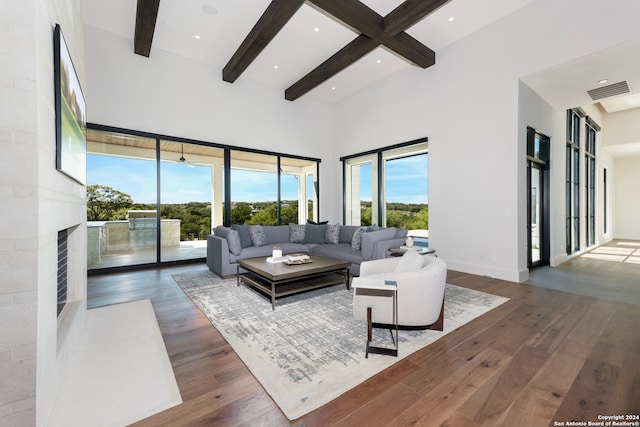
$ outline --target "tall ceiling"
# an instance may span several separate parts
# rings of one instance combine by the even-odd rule
[[[222,78],[222,71],[272,0],[253,0],[242,2],[235,0],[161,0],[157,18],[151,53],[159,49],[205,64],[213,68],[212,78]],[[238,79],[251,79],[284,91],[353,40],[358,34],[311,5],[304,4],[293,17],[241,75]],[[436,65],[438,51],[452,43],[528,4],[534,0],[451,0],[405,32],[436,53]],[[384,78],[413,65],[382,47],[378,47],[355,63],[304,95],[321,102],[334,103]],[[133,53],[133,47],[136,13],[136,2],[132,0],[83,0],[84,24],[130,39]],[[401,4],[404,0],[361,0],[364,4],[383,17]]]
[[[161,50],[199,62],[212,68],[212,78],[222,79],[222,71],[272,0],[160,0],[151,53]],[[241,75],[238,79],[250,79],[281,90],[284,98],[285,90],[353,40],[359,33],[355,32],[309,3],[305,3]],[[554,107],[562,109],[596,103],[588,96],[587,91],[599,87],[598,80],[607,78],[609,84],[625,81],[629,83],[631,96],[617,95],[599,101],[603,110],[610,113],[640,106],[640,41],[634,41],[527,76],[523,76],[523,80]],[[529,4],[534,0],[451,0],[407,30],[406,33],[435,52],[437,65],[439,51],[458,40]],[[416,66],[382,47],[379,47],[303,96],[322,102],[335,103],[405,68]],[[84,24],[130,39],[133,54],[136,13],[136,0],[83,0]],[[385,16],[401,4],[404,0],[360,0],[379,15]]]

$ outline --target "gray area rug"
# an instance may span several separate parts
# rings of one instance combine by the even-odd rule
[[[243,284],[237,287],[235,279],[222,279],[208,271],[175,275],[174,279],[210,320],[290,420],[296,419],[334,399],[350,389],[414,352],[479,316],[506,302],[506,298],[447,284],[445,300],[445,331],[400,331],[398,357],[371,354],[365,360],[366,323],[354,320],[352,314],[352,291],[346,290],[345,286],[338,285],[278,299],[273,312],[269,298]],[[388,331],[378,330],[375,337],[376,345],[393,345]]]

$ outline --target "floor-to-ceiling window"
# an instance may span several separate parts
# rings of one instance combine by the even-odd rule
[[[317,219],[318,213],[318,176],[317,161],[314,160],[235,150],[231,150],[230,180],[231,206],[231,220],[225,224],[249,224],[274,225],[296,223],[304,223],[308,220]]]
[[[253,153],[243,151],[231,150],[231,169],[230,173],[231,195],[231,224],[251,224],[274,225],[278,224],[278,156]]]
[[[588,247],[596,244],[596,207],[597,173],[596,157],[597,137],[600,127],[578,107],[567,111],[566,178],[566,253],[570,255],[582,249],[581,245]]]
[[[389,227],[405,228],[411,230],[428,230],[428,153],[425,147],[408,146],[392,150],[387,150],[382,154],[384,168],[383,173],[384,181],[383,192],[384,208],[383,224]]]
[[[428,237],[428,151],[427,138],[341,158],[343,162],[344,180],[344,223],[352,225],[366,225],[377,224],[383,226],[393,226],[415,230],[415,234]]]
[[[221,200],[223,160],[224,150],[220,148],[162,139],[160,143],[160,181],[161,253],[161,262],[202,258],[206,256],[206,236],[211,233],[212,226],[222,224],[222,209],[219,202],[215,204],[214,200]]]
[[[158,198],[156,150],[157,143],[155,139],[115,132],[104,132],[87,129],[87,233],[88,269],[119,267],[157,262],[157,210]]]
[[[603,168],[603,208],[602,213],[603,211],[603,233],[608,233],[608,189],[607,172],[607,168]]]
[[[345,219],[344,224],[368,226],[377,223],[378,213],[378,204],[373,202],[373,195],[378,193],[377,169],[378,171],[376,155],[365,155],[344,160],[344,171]]]
[[[237,223],[270,224],[303,223],[308,219],[317,219],[319,210],[318,159],[264,153],[201,142],[89,124],[87,134],[87,168],[88,270],[95,271],[117,267],[180,262],[205,259],[206,253],[206,237],[216,226]],[[224,209],[227,200],[230,210]]]
[[[580,249],[580,171],[581,119],[584,115],[579,109],[567,110],[566,176],[565,188],[566,194],[566,203],[565,207],[566,219],[566,253],[570,255]]]
[[[585,126],[585,205],[586,243],[589,247],[596,243],[596,223],[595,219],[596,207],[596,144],[597,126],[592,121],[587,119]]]

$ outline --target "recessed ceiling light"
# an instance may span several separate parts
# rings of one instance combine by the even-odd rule
[[[380,64],[381,62],[381,60],[379,59],[375,61],[377,62],[375,63]]]
[[[213,5],[209,4],[203,4],[201,7],[201,9],[204,13],[208,15],[213,16],[217,15],[218,11]]]
[[[334,87],[331,88],[332,91],[335,91],[336,89],[335,85]]]
[[[448,22],[451,22],[455,20],[455,17],[449,17],[448,20]]]
[[[201,36],[196,34],[194,37],[197,39],[200,39],[201,37]]]
[[[321,30],[317,27],[315,27],[314,30],[314,32],[318,32]]]
[[[603,84],[608,82],[609,80],[605,78],[606,79],[602,79],[598,81],[598,84]]]
[[[280,67],[278,65],[273,65],[275,66],[272,68],[277,69]]]

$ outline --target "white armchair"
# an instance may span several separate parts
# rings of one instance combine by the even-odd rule
[[[387,286],[384,281],[391,281],[397,283],[397,324],[404,329],[428,329],[443,330],[444,314],[444,296],[447,270],[445,262],[441,259],[430,255],[419,255],[415,250],[410,250],[401,257],[381,259],[363,262],[360,267],[360,276],[352,279],[354,319],[367,321],[367,309],[371,308],[371,323],[376,327],[384,327],[395,326],[392,293],[384,291]]]

